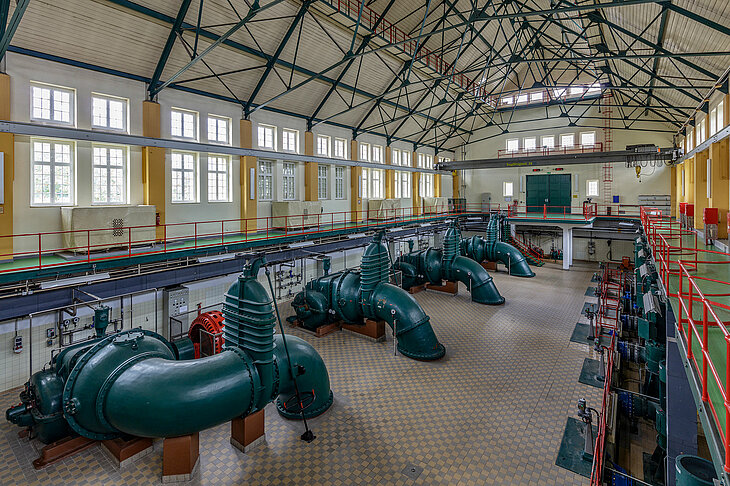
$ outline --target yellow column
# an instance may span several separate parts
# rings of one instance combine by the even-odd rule
[[[143,178],[143,204],[155,206],[157,223],[156,234],[157,239],[163,239],[165,234],[163,226],[166,222],[165,213],[167,199],[165,178],[165,149],[157,147],[143,147],[142,152]],[[161,121],[160,105],[152,101],[143,101],[143,137],[161,138]]]
[[[241,216],[242,222],[241,227],[242,233],[256,233],[258,224],[257,219],[257,158],[252,156],[240,156],[240,162]],[[241,148],[253,148],[253,126],[250,120],[240,119],[240,144]]]
[[[707,165],[708,151],[706,150],[697,154],[694,158],[694,178],[693,182],[694,186],[694,207],[695,229],[702,229],[704,226],[702,219],[704,208],[707,208]]]
[[[421,174],[418,172],[412,172],[412,195],[413,215],[421,215],[421,196],[419,192],[420,178]],[[417,152],[413,151],[412,154],[412,167],[417,167]]]
[[[719,213],[718,237],[721,239],[727,239],[727,215],[729,207],[729,198],[730,194],[729,187],[729,162],[728,151],[729,143],[727,138],[723,140],[712,144],[710,150],[710,157],[712,161],[710,178],[711,182],[711,197],[708,202],[709,207],[714,207],[718,209]]]
[[[441,197],[441,193],[442,183],[441,176],[440,174],[436,174],[435,176],[434,174],[434,196],[437,197]],[[434,156],[434,159],[436,159],[436,156]]]
[[[453,198],[459,198],[460,196],[459,191],[460,193],[460,176],[458,171],[454,170],[453,172],[452,170],[452,184]]]
[[[685,195],[684,202],[690,203],[690,204],[694,203],[694,157],[688,159],[683,163],[685,175]]]
[[[385,172],[385,198],[390,199],[394,198],[395,176],[395,170],[391,169],[387,169]],[[386,165],[392,165],[392,152],[390,146],[385,146],[385,161]]]
[[[675,165],[670,168],[670,214],[672,217],[676,217],[677,193],[677,170]]]
[[[13,234],[13,194],[14,172],[14,134],[10,133],[0,133],[0,150],[4,155],[4,179],[2,182],[4,189],[4,202],[0,204],[0,236]],[[10,104],[10,76],[0,72],[0,119],[11,121]],[[13,238],[0,238],[0,260],[11,259],[13,250]]]
[[[363,217],[362,210],[361,183],[362,171],[362,167],[356,167],[352,166],[350,170],[350,190],[351,222],[357,222],[362,221]],[[352,140],[350,154],[352,161],[358,161],[358,143],[356,140]]]
[[[318,164],[313,162],[305,162],[305,201],[318,201],[318,180],[317,176],[318,168]],[[305,134],[305,146],[304,155],[314,155],[314,142],[313,133],[308,130]]]

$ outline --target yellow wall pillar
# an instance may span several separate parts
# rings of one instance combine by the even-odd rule
[[[460,175],[458,171],[454,170],[453,172],[452,170],[452,184],[453,198],[459,198],[460,196]]]
[[[242,222],[241,227],[242,233],[256,233],[258,224],[257,217],[257,158],[252,156],[240,156],[240,162],[241,216]],[[253,148],[253,126],[250,120],[240,119],[240,144],[241,148]]]
[[[672,166],[670,169],[670,214],[672,217],[676,217],[677,209],[677,174],[678,174],[676,166]]]
[[[442,180],[441,179],[442,176],[439,174],[435,175],[434,176],[434,196],[437,197],[441,197]]]
[[[391,169],[387,169],[385,172],[385,199],[394,199],[395,177],[395,170]],[[392,165],[392,152],[390,146],[385,146],[385,161],[386,165]]]
[[[167,196],[166,192],[165,149],[157,147],[143,147],[142,152],[143,180],[143,203],[147,205],[154,205],[156,209],[156,218],[157,222],[156,235],[157,239],[163,239],[165,235],[164,225],[166,221],[165,216]],[[160,105],[152,101],[143,101],[143,137],[161,138],[161,122]]]
[[[313,162],[305,162],[305,201],[318,201],[318,164]],[[314,156],[314,140],[313,133],[308,130],[305,134],[305,140],[304,155]]]
[[[694,201],[694,157],[685,160],[683,164],[685,176],[685,193],[684,202],[692,204]]]
[[[412,172],[412,195],[413,215],[415,216],[420,215],[421,211],[421,196],[419,192],[420,180],[421,173],[417,172]],[[412,167],[417,167],[417,152],[413,151],[412,154]]]
[[[695,229],[702,229],[704,226],[702,219],[704,208],[706,208],[708,203],[707,194],[707,166],[708,150],[697,153],[694,159],[694,178],[693,182],[694,186],[694,213]]]
[[[363,219],[362,208],[361,183],[362,171],[362,167],[357,167],[353,166],[350,170],[350,192],[351,222],[358,222]],[[358,143],[356,140],[352,140],[350,154],[352,161],[358,161]]]
[[[0,150],[4,155],[4,165],[3,169],[4,177],[2,182],[4,190],[4,202],[0,204],[0,236],[13,234],[13,194],[14,172],[14,134],[10,133],[0,133]],[[0,119],[11,121],[10,104],[10,76],[0,72]],[[13,250],[13,238],[0,238],[0,260],[11,259]]]
[[[730,200],[729,182],[728,151],[729,142],[727,138],[721,141],[712,144],[710,149],[711,167],[711,174],[709,175],[711,183],[711,196],[708,202],[709,207],[714,207],[718,209],[719,213],[718,238],[723,239],[727,239],[727,226],[726,221]]]

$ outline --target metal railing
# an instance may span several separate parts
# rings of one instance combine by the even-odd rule
[[[608,414],[608,408],[611,391],[612,372],[614,361],[616,333],[612,333],[610,345],[606,351],[608,355],[602,399],[601,413],[599,417],[598,430],[594,451],[590,482],[590,486],[603,486],[603,474],[605,454],[606,451],[605,444],[607,432]]]
[[[589,145],[578,145],[555,147],[537,147],[533,149],[521,148],[516,150],[504,149],[498,150],[497,155],[498,158],[510,157],[533,156],[563,155],[568,154],[590,153],[601,152],[603,151],[603,145],[601,142],[597,142]]]

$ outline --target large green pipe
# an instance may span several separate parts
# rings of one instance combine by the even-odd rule
[[[197,360],[178,361],[175,346],[156,333],[139,329],[122,332],[68,348],[54,357],[51,368],[34,374],[21,395],[22,403],[6,412],[6,419],[21,426],[32,428],[45,443],[61,439],[71,429],[80,435],[97,440],[109,439],[124,435],[144,437],[170,437],[190,434],[256,411],[275,399],[279,413],[288,418],[301,418],[300,403],[304,408],[304,417],[313,417],[327,411],[333,400],[326,368],[320,356],[307,342],[295,337],[287,338],[290,359],[286,356],[281,335],[274,336],[271,299],[256,279],[258,264],[254,262],[225,295],[225,346],[221,353]],[[294,382],[296,378],[301,394],[296,396]]]
[[[515,247],[505,242],[500,240],[502,233],[500,230],[500,217],[497,215],[492,215],[487,227],[486,238],[477,235],[460,240],[460,254],[470,258],[480,263],[484,261],[500,261],[507,267],[510,275],[521,277],[534,277],[535,273],[531,269],[524,255]]]
[[[364,318],[380,319],[388,323],[395,331],[397,338],[399,351],[404,355],[414,359],[425,360],[439,359],[445,355],[445,347],[439,343],[431,326],[429,318],[412,296],[403,290],[389,283],[389,259],[387,249],[382,242],[382,233],[378,233],[363,254],[360,271],[349,270],[327,275],[310,281],[306,286],[304,291],[296,295],[292,303],[298,319],[309,329],[315,329],[330,322],[340,320],[350,324],[362,324]]]

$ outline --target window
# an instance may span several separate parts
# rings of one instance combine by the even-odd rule
[[[223,155],[216,155],[208,154],[208,202],[228,202],[231,200],[230,185],[230,157]]]
[[[562,135],[561,136],[561,147],[564,148],[572,148],[574,145],[574,134],[564,134]]]
[[[359,155],[360,161],[370,161],[370,148],[369,144],[365,143],[360,143],[359,146]]]
[[[92,193],[93,203],[120,204],[126,204],[127,188],[126,172],[127,162],[127,147],[121,146],[109,146],[93,145],[93,154]]]
[[[407,171],[402,171],[400,174],[401,179],[400,181],[402,189],[401,194],[401,198],[411,198],[411,172]]]
[[[412,161],[410,153],[408,151],[402,150],[401,153],[401,165],[404,166],[412,166]],[[403,196],[406,197],[410,197],[408,196]]]
[[[197,124],[198,114],[195,112],[176,109],[171,109],[171,133],[173,137],[197,140]]]
[[[513,103],[513,97],[511,96],[507,97],[503,97],[501,100],[501,104],[504,105],[512,105]]]
[[[581,86],[572,86],[569,91],[569,95],[572,96],[582,96],[584,93],[585,88]]]
[[[398,149],[391,149],[391,164],[394,165],[400,165],[401,163],[401,151]]]
[[[276,150],[276,127],[267,125],[259,125],[257,133],[258,135],[258,147],[270,150]]]
[[[363,167],[362,171],[361,180],[361,198],[368,198],[369,180],[369,169]]]
[[[372,148],[372,162],[380,163],[384,163],[383,156],[383,147],[378,145],[374,145]]]
[[[506,142],[506,148],[507,152],[517,152],[519,149],[519,140],[517,139],[508,139]]]
[[[703,143],[705,141],[706,137],[705,138],[706,130],[706,124],[707,118],[705,117],[698,125],[696,128],[696,144],[699,145]]]
[[[383,170],[377,169],[371,170],[372,180],[371,179],[372,187],[372,198],[378,199],[383,198]]]
[[[335,169],[335,199],[344,199],[345,197],[344,186],[345,188],[345,168],[338,165]]]
[[[526,94],[520,94],[522,95],[518,95],[516,102],[517,104],[526,103],[528,102],[528,95]]]
[[[66,88],[57,87],[46,85],[34,84],[31,89],[32,103],[31,119],[34,121],[47,121],[62,124],[73,125],[75,122],[74,90]]]
[[[33,149],[32,155],[33,169],[33,204],[73,204],[74,188],[74,148],[72,143],[48,140],[36,140],[32,141]]]
[[[295,163],[288,162],[284,162],[283,167],[283,192],[282,196],[283,200],[294,200],[295,198],[296,167]]]
[[[419,153],[417,157],[418,157],[418,167],[421,168],[432,169],[433,167],[433,156],[426,154]]]
[[[694,147],[693,140],[694,129],[690,129],[687,133],[686,142],[686,150],[687,152],[691,151]]]
[[[544,92],[540,91],[539,92],[535,92],[530,94],[530,101],[533,102],[542,102],[543,100],[543,93]]]
[[[317,138],[317,155],[325,157],[330,157],[330,137],[326,136],[318,135]]]
[[[433,174],[422,173],[419,178],[419,192],[422,197],[433,197]],[[433,168],[433,156],[426,154],[419,153],[417,161],[418,167],[422,168],[431,169]]]
[[[208,142],[224,144],[230,145],[231,141],[230,132],[230,120],[229,118],[213,115],[208,115],[208,132],[207,136]]]
[[[595,144],[595,132],[591,131],[592,132],[581,132],[580,137],[581,145],[587,147],[593,147]]]
[[[339,138],[334,138],[334,156],[338,158],[347,159],[347,148],[346,150],[347,140]]]
[[[258,192],[258,196],[259,200],[273,200],[273,161],[259,160]]]
[[[504,182],[503,185],[503,196],[506,197],[513,197],[513,182]]]
[[[553,90],[553,93],[554,99],[559,99],[565,97],[567,91],[566,88],[557,88]]]
[[[196,159],[196,154],[188,152],[171,152],[172,169],[171,180],[172,202],[182,203],[197,202],[197,182]]]
[[[527,151],[532,151],[536,150],[536,138],[534,137],[528,137],[524,139],[524,150]]]
[[[592,94],[598,92],[600,92],[601,88],[601,87],[600,83],[597,82],[592,84],[588,87],[587,92],[588,94]]]
[[[589,197],[598,197],[599,195],[599,181],[597,180],[587,180],[586,183],[586,196]]]
[[[299,153],[299,133],[297,130],[289,129],[284,128],[283,131],[282,150],[288,152]]]
[[[128,100],[97,94],[92,94],[92,127],[106,129],[128,132]]]
[[[542,136],[541,139],[541,145],[543,148],[552,149],[555,147],[555,137],[551,135],[549,136]]]
[[[724,128],[725,127],[724,116],[724,101],[720,101],[720,102],[717,107],[717,123],[716,121],[718,131]]]
[[[328,179],[329,166],[320,164],[318,167],[318,199],[327,199],[328,195],[328,189],[327,185]]]

